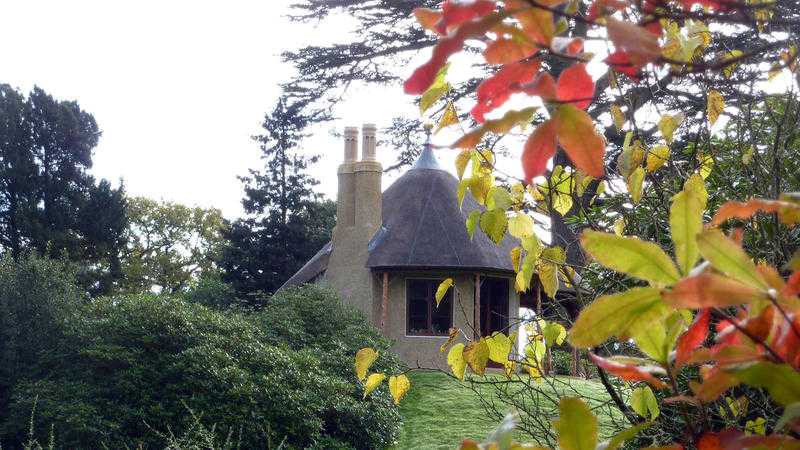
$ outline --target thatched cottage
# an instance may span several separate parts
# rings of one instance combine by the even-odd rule
[[[376,159],[376,130],[374,125],[365,125],[362,130],[361,160],[358,159],[358,128],[345,128],[344,161],[338,169],[337,221],[331,242],[326,245],[283,286],[315,282],[327,283],[341,294],[342,298],[363,310],[376,326],[395,341],[395,351],[412,367],[443,367],[444,358],[437,349],[446,340],[451,326],[486,336],[497,330],[509,333],[517,326],[521,298],[513,288],[514,272],[508,255],[513,245],[508,237],[498,247],[479,231],[470,240],[464,223],[471,211],[482,207],[467,193],[460,210],[457,199],[458,180],[439,165],[430,146],[426,144],[414,166],[382,192],[382,166]],[[437,308],[434,295],[440,282],[450,276],[456,283]],[[522,305],[532,307],[531,296],[522,296]]]

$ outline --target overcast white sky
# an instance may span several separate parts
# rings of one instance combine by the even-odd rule
[[[130,194],[221,208],[228,218],[240,214],[241,185],[235,177],[260,164],[257,146],[249,137],[259,131],[261,120],[278,96],[278,83],[291,76],[292,67],[280,63],[279,54],[283,50],[325,40],[332,33],[341,35],[346,21],[332,21],[319,30],[302,29],[284,18],[286,0],[246,0],[218,2],[190,0],[120,2],[103,0],[59,1],[25,1],[4,2],[4,23],[0,30],[0,39],[4,43],[2,81],[28,92],[35,83],[59,99],[74,99],[95,116],[104,133],[95,152],[93,174],[117,181],[122,177]],[[335,197],[335,170],[341,158],[342,144],[328,135],[333,128],[370,121],[384,127],[398,110],[414,111],[411,98],[403,96],[399,86],[395,90],[355,89],[337,112],[346,120],[320,127],[304,146],[310,151],[325,154],[314,175],[323,180],[322,191],[330,198]]]

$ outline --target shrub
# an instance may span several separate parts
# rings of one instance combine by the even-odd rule
[[[368,449],[388,447],[397,437],[400,415],[385,391],[362,401],[363,390],[353,377],[351,348],[356,345],[360,335],[367,343],[379,338],[384,348],[387,344],[360,316],[331,301],[329,295],[310,289],[310,303],[325,301],[329,317],[341,319],[342,331],[327,323],[321,327],[324,337],[304,336],[305,347],[281,340],[288,335],[267,332],[258,324],[271,323],[270,312],[285,314],[296,307],[289,305],[302,299],[302,290],[295,291],[291,302],[253,316],[233,311],[220,312],[198,304],[164,296],[144,295],[98,299],[82,306],[64,322],[63,337],[54,343],[54,351],[60,354],[58,362],[47,362],[48,375],[44,377],[44,368],[16,382],[2,430],[3,442],[22,443],[29,428],[28,420],[36,402],[35,429],[53,429],[59,446],[67,448],[103,447],[164,448],[201,436],[204,441],[227,442],[232,435],[241,440],[241,448],[263,448],[269,442],[289,448],[336,448]],[[297,332],[312,332],[302,318]],[[208,428],[198,429],[198,416]]]

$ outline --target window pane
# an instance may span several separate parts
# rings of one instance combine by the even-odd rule
[[[417,334],[427,335],[436,334],[446,335],[452,325],[452,290],[450,290],[437,308],[435,302],[435,293],[442,280],[407,280],[407,290],[406,294],[407,304],[407,335]]]
[[[408,306],[407,311],[408,317],[407,334],[426,334],[428,327],[428,304],[427,299],[428,285],[422,280],[409,280],[407,284],[407,298]]]
[[[435,306],[435,297],[434,300],[433,306],[432,328],[431,332],[434,334],[448,334],[449,330],[452,326],[452,288],[445,296],[440,303],[438,307]]]

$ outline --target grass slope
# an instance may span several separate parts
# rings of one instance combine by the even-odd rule
[[[400,408],[404,423],[399,442],[392,450],[450,450],[457,449],[464,438],[481,439],[497,426],[497,422],[487,419],[478,397],[472,390],[440,372],[413,372],[411,376],[412,388],[401,404]],[[606,401],[608,397],[600,383],[577,379],[569,379],[570,384],[583,396],[591,398],[590,405]],[[601,417],[601,433],[606,437],[610,430],[610,420]],[[556,388],[560,394],[567,395],[563,389]],[[484,392],[491,393],[491,388],[486,387]],[[554,417],[558,412],[553,411],[549,414]],[[525,440],[525,436],[520,435],[519,440]]]

